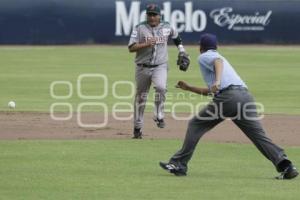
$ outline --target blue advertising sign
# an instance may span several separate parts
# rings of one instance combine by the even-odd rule
[[[41,1],[31,0],[6,0],[0,2],[0,44],[82,44],[99,43],[114,44],[127,43],[133,27],[137,24],[145,19],[145,9],[146,5],[149,1],[139,1],[119,0],[115,1],[105,0],[87,0],[83,1],[75,0],[45,0]],[[178,30],[186,43],[195,44],[199,39],[200,34],[204,32],[210,32],[218,35],[221,43],[252,43],[291,44],[300,43],[300,27],[297,25],[300,24],[300,1],[286,0],[267,1],[259,0],[239,1],[241,0],[226,0],[222,1],[212,0],[178,1],[151,1],[158,4],[161,8],[162,18]]]

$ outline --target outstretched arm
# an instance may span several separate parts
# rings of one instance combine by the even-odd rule
[[[183,81],[179,81],[176,86],[176,88],[181,88],[182,90],[186,90],[191,92],[195,92],[194,93],[206,96],[210,93],[208,92],[210,92],[208,88],[203,88],[191,86],[185,82]]]
[[[190,60],[189,56],[186,52],[182,44],[182,41],[178,33],[177,32],[177,36],[172,38],[179,51],[177,62],[177,66],[178,65],[180,70],[184,71],[188,71],[187,70],[190,64]]]
[[[181,52],[185,52],[185,50],[182,44],[182,40],[179,34],[178,34],[176,38],[173,38],[173,41],[174,43],[177,47],[180,53]]]

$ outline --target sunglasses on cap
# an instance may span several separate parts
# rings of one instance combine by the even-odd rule
[[[157,16],[159,14],[155,13],[149,12],[151,13],[147,13],[148,16]]]

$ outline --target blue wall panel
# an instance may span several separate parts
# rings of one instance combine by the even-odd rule
[[[122,0],[118,1],[100,0],[0,0],[0,44],[71,44],[104,43],[122,44],[127,43],[130,32],[135,24],[142,20],[143,16],[143,12],[148,1],[134,1]],[[210,0],[178,1],[153,1],[160,5],[164,13],[164,18],[171,22],[171,24],[179,29],[183,38],[185,43],[193,44],[197,42],[201,33],[206,32],[216,33],[222,43],[252,43],[291,44],[300,43],[300,1],[286,0],[263,1],[261,0],[226,0],[222,1]]]

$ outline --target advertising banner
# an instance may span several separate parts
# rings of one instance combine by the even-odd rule
[[[95,43],[112,44],[122,44],[127,43],[132,30],[135,25],[146,19],[145,8],[150,1],[138,1],[119,0],[115,1],[105,0],[45,0],[41,1],[29,0],[6,0],[0,2],[0,44],[91,44]],[[300,27],[296,25],[300,23],[300,1],[286,0],[276,0],[272,1],[252,0],[243,1],[237,0],[226,0],[222,1],[212,0],[178,1],[151,1],[158,4],[161,8],[163,20],[167,21],[180,32],[182,37],[186,43],[193,44],[197,42],[201,33],[208,32],[217,34],[221,43],[232,44],[262,43],[269,44],[291,44],[300,43]]]

